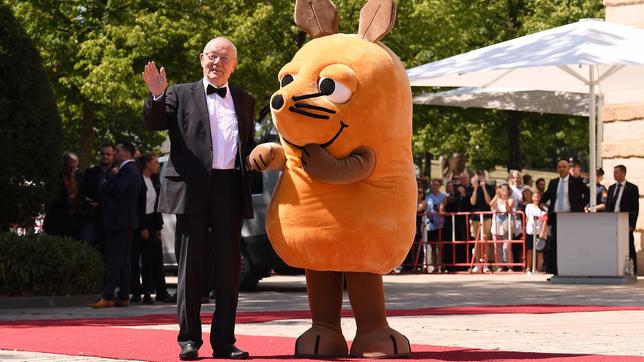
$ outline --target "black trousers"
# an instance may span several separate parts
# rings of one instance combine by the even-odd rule
[[[156,292],[157,296],[166,294],[165,274],[163,265],[162,242],[157,236],[159,230],[155,229],[148,229],[149,235],[147,240],[142,240],[139,229],[134,236],[132,246],[132,263],[131,292],[133,295],[145,293],[151,294]],[[145,214],[145,225],[154,225],[156,218],[156,214]]]
[[[557,260],[557,220],[556,213],[548,213],[548,223],[550,226],[550,237],[548,238],[544,252],[544,271],[554,275],[558,275]]]
[[[116,287],[119,287],[118,299],[123,300],[129,300],[131,264],[131,243],[133,234],[133,230],[127,229],[115,231],[108,231],[106,234],[106,274],[103,292],[103,299],[114,300],[114,294]]]
[[[633,259],[634,267],[634,275],[637,275],[637,260],[635,248],[634,237],[633,231],[629,231],[629,258]]]
[[[222,170],[213,170],[211,175],[208,196],[208,206],[203,210],[194,210],[181,218],[185,232],[182,236],[179,259],[177,301],[180,329],[177,342],[182,346],[188,341],[196,343],[198,347],[203,345],[200,315],[201,299],[209,268],[208,261],[214,265],[214,286],[216,307],[211,323],[210,341],[214,351],[221,346],[231,345],[235,343],[234,330],[240,278],[240,244],[242,221],[242,200],[241,177],[236,171]],[[204,254],[210,254],[211,258],[204,258]]]

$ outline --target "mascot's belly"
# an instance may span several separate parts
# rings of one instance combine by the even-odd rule
[[[406,176],[393,176],[376,180],[368,180],[346,185],[332,185],[311,180],[301,168],[286,168],[271,201],[266,220],[266,227],[269,238],[276,252],[288,264],[295,267],[324,271],[353,271],[377,273],[386,273],[401,263],[413,242],[415,231],[416,197],[416,185],[412,170]]]

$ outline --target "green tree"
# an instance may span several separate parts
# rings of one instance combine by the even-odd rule
[[[42,198],[52,194],[57,184],[57,174],[61,165],[60,148],[61,125],[53,94],[47,76],[43,70],[39,54],[31,40],[16,20],[7,6],[0,2],[0,22],[3,28],[0,37],[0,114],[0,230],[7,230],[9,224],[29,224],[42,206]]]

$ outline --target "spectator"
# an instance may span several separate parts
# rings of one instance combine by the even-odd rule
[[[427,203],[425,199],[426,196],[421,180],[417,180],[418,195],[417,200],[416,231],[414,241],[403,263],[401,271],[404,272],[416,271],[422,269],[424,260],[424,246],[421,242],[423,238],[422,233],[426,231],[423,226],[423,218],[427,208]]]
[[[104,144],[100,146],[99,159],[99,164],[90,168],[85,172],[80,190],[81,197],[83,208],[88,215],[84,221],[81,232],[81,238],[97,249],[104,257],[105,251],[105,230],[103,222],[103,206],[101,200],[101,188],[113,167],[113,159],[114,147],[110,144]]]
[[[160,186],[158,175],[160,167],[157,156],[152,154],[145,154],[140,157],[140,164],[143,181],[141,190],[139,194],[139,212],[140,224],[138,233],[135,233],[132,251],[132,301],[141,301],[141,287],[139,279],[141,272],[139,265],[139,255],[141,259],[143,284],[142,289],[144,296],[142,300],[144,304],[154,304],[151,295],[155,291],[155,301],[167,301],[171,298],[166,289],[161,240],[161,230],[163,223],[162,216],[157,210]]]
[[[527,174],[526,174],[522,176],[523,182],[523,184],[529,188],[532,189],[534,185],[533,184],[533,180],[531,175]]]
[[[446,196],[444,193],[440,192],[441,180],[437,178],[431,181],[431,192],[426,196],[428,220],[427,228],[428,232],[428,244],[431,248],[431,254],[433,267],[435,272],[440,271],[440,251],[440,241],[443,225],[443,217],[441,214],[445,212]]]
[[[79,195],[78,188],[80,181],[78,170],[79,159],[76,154],[69,152],[63,155],[63,159],[62,170],[60,174],[60,184],[56,195],[51,206],[45,216],[43,227],[44,232],[51,235],[64,236],[79,239],[79,226],[78,219]]]
[[[582,180],[584,184],[588,185],[589,181],[589,179],[582,176],[582,165],[580,161],[578,159],[571,157],[568,162],[569,162],[570,168],[570,175],[581,179]]]
[[[508,183],[511,190],[511,197],[515,199],[514,204],[517,205],[521,202],[522,196],[522,191],[528,187],[523,184],[523,178],[518,170],[510,170],[508,177]]]
[[[514,240],[522,240],[524,235],[525,230],[524,225],[524,220],[526,220],[525,211],[528,205],[532,204],[532,200],[533,192],[527,187],[523,189],[521,201],[516,205],[515,210],[517,212],[514,217],[515,221]],[[513,260],[514,263],[519,263],[523,262],[523,252],[521,243],[511,243],[512,250]]]
[[[106,230],[107,272],[101,299],[96,303],[89,305],[93,308],[125,307],[129,305],[130,278],[131,268],[131,244],[134,231],[139,225],[137,206],[138,197],[141,186],[141,176],[132,158],[134,151],[134,146],[125,140],[116,144],[114,156],[116,161],[119,165],[117,169],[113,169],[102,189],[104,197],[104,217]],[[118,286],[118,295],[114,294]]]
[[[596,169],[596,209],[595,207],[596,212],[602,212],[606,210],[606,203],[608,195],[608,191],[606,187],[601,184],[604,175],[604,171],[601,167]],[[587,211],[589,211],[589,205],[587,205]]]
[[[493,186],[486,184],[485,170],[477,170],[475,175],[471,180],[471,186],[467,191],[470,202],[472,212],[487,212],[491,211],[490,206],[491,199],[495,194],[495,190]],[[484,254],[487,255],[487,250],[483,254],[483,250],[486,240],[491,240],[491,233],[492,215],[488,214],[481,215],[479,214],[473,214],[470,221],[472,235],[475,242],[473,257],[477,264],[485,263],[487,261],[483,259]],[[474,272],[479,272],[479,266],[475,265],[471,271]],[[484,265],[483,272],[489,272],[487,265]]]
[[[511,217],[515,204],[515,200],[510,196],[511,190],[509,184],[502,184],[497,188],[496,193],[490,203],[491,210],[495,212],[492,222],[491,231],[494,242],[494,257],[496,263],[509,263],[513,261],[512,250],[509,240],[511,237]],[[495,271],[503,271],[508,270],[505,266],[497,267]],[[504,251],[506,251],[506,259],[503,258]],[[497,242],[500,240],[507,240],[502,243]]]
[[[639,189],[635,184],[628,182],[625,178],[627,170],[624,165],[618,165],[614,167],[614,178],[616,183],[610,186],[608,191],[607,206],[608,212],[629,212],[629,258],[634,262],[634,275],[637,275],[637,260],[635,248],[633,232],[635,228],[639,212]]]
[[[544,178],[540,178],[535,181],[536,192],[542,195],[545,193],[546,189],[546,182]]]
[[[537,252],[536,264],[533,268],[533,252],[535,252],[535,245],[536,237],[541,236],[541,238],[545,238],[545,229],[544,231],[545,224],[543,221],[543,216],[547,213],[542,209],[540,207],[540,202],[541,196],[537,191],[531,195],[531,203],[526,206],[525,210],[526,224],[526,248],[527,268],[527,272],[531,274],[531,270],[541,270],[541,266],[543,262],[543,252]]]

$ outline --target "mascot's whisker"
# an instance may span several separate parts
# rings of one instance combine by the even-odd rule
[[[297,108],[305,108],[317,110],[329,113],[334,114],[337,112],[335,111],[324,107],[318,106],[302,103],[296,103],[293,105]]]
[[[309,112],[293,107],[289,107],[289,111],[296,113],[313,118],[322,119],[329,119],[330,117],[326,115],[322,115]]]

